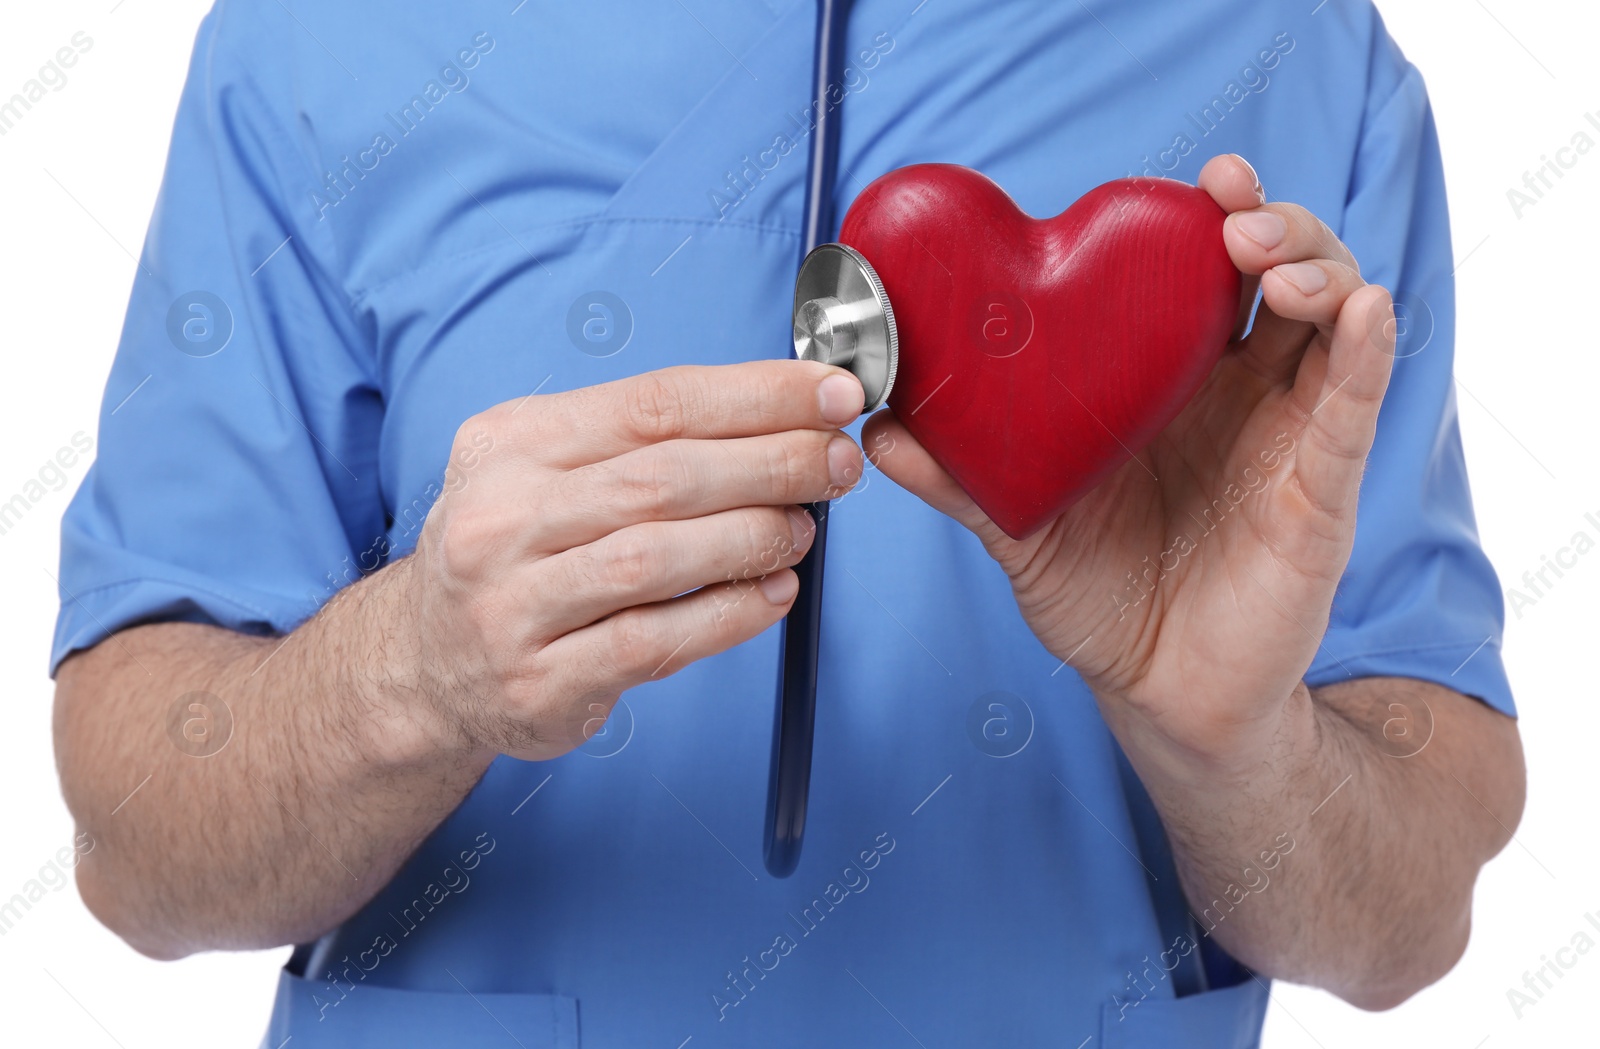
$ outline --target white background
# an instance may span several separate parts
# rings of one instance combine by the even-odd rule
[[[1600,347],[1596,332],[1600,151],[1583,158],[1539,203],[1515,215],[1506,192],[1582,129],[1600,139],[1583,114],[1600,111],[1600,8],[1590,2],[1383,0],[1391,31],[1427,78],[1440,126],[1451,198],[1460,298],[1457,367],[1461,419],[1484,544],[1508,586],[1583,530],[1600,537],[1600,483],[1594,462]],[[0,141],[0,326],[8,371],[0,392],[0,502],[17,492],[79,429],[93,436],[101,393],[158,183],[194,29],[211,0],[74,1],[9,6],[0,43],[0,87],[8,95],[80,29],[95,40],[62,89],[48,95]],[[1478,890],[1473,943],[1448,978],[1389,1014],[1364,1014],[1321,992],[1278,984],[1265,1038],[1270,1049],[1406,1046],[1460,1048],[1597,1044],[1600,950],[1584,957],[1537,1003],[1516,1017],[1506,995],[1600,912],[1600,851],[1594,812],[1600,741],[1594,670],[1600,619],[1600,551],[1581,559],[1542,599],[1508,622],[1505,650],[1520,707],[1530,773],[1529,803],[1515,842],[1485,870]],[[264,1029],[275,973],[288,951],[207,955],[164,965],[138,956],[93,921],[70,885],[45,897],[0,939],[0,1043],[148,1046],[254,1046]],[[50,739],[51,685],[44,672],[56,602],[57,523],[84,469],[81,464],[0,541],[5,600],[0,606],[0,666],[6,671],[6,752],[0,770],[0,899],[10,898],[71,838],[71,821],[57,793]],[[1371,892],[1402,873],[1373,871]]]

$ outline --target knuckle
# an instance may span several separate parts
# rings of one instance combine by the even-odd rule
[[[763,573],[758,564],[763,546],[759,540],[752,540],[750,544],[737,551],[737,562],[730,556],[725,570],[723,582],[718,585],[731,585],[740,586],[749,585]]]
[[[681,447],[662,445],[625,457],[618,479],[626,503],[646,513],[660,513],[674,505],[686,486],[686,475]]]
[[[549,672],[539,654],[541,650],[537,645],[517,645],[505,658],[501,670],[504,698],[501,714],[507,722],[533,726],[542,725],[546,703],[550,700]]]
[[[782,495],[802,499],[809,493],[819,491],[829,483],[826,450],[831,434],[820,431],[792,431],[780,441],[772,464],[775,474],[774,483]]]
[[[734,581],[706,589],[710,605],[708,615],[710,630],[719,637],[737,629],[737,621],[734,617],[753,583],[741,584]]]
[[[469,417],[458,426],[452,440],[452,458],[455,452],[470,447],[475,434],[498,430],[501,425],[498,405]]]
[[[796,541],[794,533],[794,520],[790,514],[804,515],[805,511],[789,507],[772,509],[770,522],[765,533],[771,546],[789,563],[797,561],[804,552],[805,540]]]
[[[808,374],[808,370],[825,371],[828,367],[817,362],[782,361],[778,362],[760,362],[764,365],[777,364],[781,367],[762,367],[755,372],[746,389],[742,390],[740,396],[752,398],[749,403],[768,407],[768,415],[781,416],[790,414],[771,407],[802,399],[807,394],[814,396],[813,390],[821,376]],[[797,363],[805,364],[806,369],[789,367]]]
[[[1321,257],[1338,260],[1348,256],[1348,252],[1339,238],[1323,219],[1303,206],[1293,205],[1292,218],[1305,233],[1308,239],[1307,247],[1318,252]]]
[[[453,439],[454,448],[471,447],[475,438],[484,433],[496,435],[506,432],[514,426],[514,418],[512,411],[517,405],[518,401],[509,401],[496,404],[467,418],[458,426]]]
[[[657,631],[646,616],[634,611],[623,611],[609,618],[608,643],[602,657],[614,670],[625,672],[638,668],[648,659],[648,653],[654,651],[658,644]]]
[[[766,572],[748,562],[743,568],[742,577],[710,588],[711,602],[707,612],[707,634],[720,646],[734,643],[749,635],[752,624],[760,621],[770,606],[764,599],[756,595],[758,580]]]
[[[466,486],[470,475],[479,469],[489,455],[504,438],[508,425],[498,405],[468,419],[457,429],[445,468],[442,489],[444,494],[456,493]]]
[[[1267,205],[1269,209],[1275,211],[1288,223],[1290,228],[1304,234],[1324,228],[1319,218],[1302,205],[1284,202]]]
[[[1302,206],[1283,202],[1266,204],[1262,210],[1275,214],[1285,222],[1286,234],[1281,243],[1271,250],[1275,256],[1302,252],[1316,246],[1320,221]]]
[[[640,437],[656,442],[680,431],[686,413],[683,401],[661,372],[651,372],[639,376],[625,387],[623,398],[623,409],[628,419]]]
[[[756,573],[767,574],[797,559],[799,555],[785,511],[778,508],[764,508],[750,517],[746,539],[746,548],[749,552],[748,561]]]
[[[606,540],[602,567],[590,578],[602,581],[606,589],[614,592],[633,593],[645,587],[655,574],[657,561],[657,546],[647,536],[639,534],[636,528],[623,533],[615,533]]]
[[[862,477],[864,468],[864,460],[860,448],[850,441],[850,462],[846,470],[844,483],[836,485],[830,485],[830,494],[837,493],[834,497],[845,494],[852,490]],[[831,478],[831,470],[827,462],[827,453],[825,445],[824,458],[824,470],[828,472]]]
[[[441,569],[447,578],[458,580],[473,580],[479,576],[489,560],[491,552],[499,547],[505,538],[503,528],[485,513],[453,513],[441,521],[441,533],[436,541]]]

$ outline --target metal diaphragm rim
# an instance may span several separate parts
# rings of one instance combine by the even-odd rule
[[[793,313],[796,355],[803,359],[835,363],[850,370],[861,381],[865,396],[863,413],[874,410],[886,402],[893,387],[898,361],[898,337],[892,308],[880,278],[865,257],[845,244],[830,243],[817,246],[804,260],[796,280]]]

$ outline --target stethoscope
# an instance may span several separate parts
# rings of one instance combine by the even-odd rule
[[[813,75],[815,125],[810,144],[803,210],[802,260],[796,283],[793,314],[795,353],[799,359],[818,360],[847,368],[861,380],[865,394],[864,414],[884,404],[894,380],[898,343],[892,311],[880,280],[866,259],[846,245],[824,242],[834,226],[832,192],[837,176],[840,106],[829,101],[830,88],[841,83],[850,0],[818,0]],[[770,875],[787,878],[798,865],[805,826],[813,748],[820,637],[823,574],[829,505],[825,500],[806,507],[816,524],[814,543],[796,567],[800,589],[781,629],[781,658],[774,727],[765,830],[764,863]]]

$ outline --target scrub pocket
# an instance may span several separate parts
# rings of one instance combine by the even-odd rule
[[[357,984],[333,1005],[325,982],[311,982],[285,971],[281,971],[269,1029],[260,1049],[277,1049],[292,1037],[291,1049],[403,1049],[445,1047],[452,1049],[500,1049],[519,1044],[525,1049],[579,1049],[577,998],[547,994],[501,994],[436,992]]]
[[[1269,992],[1267,982],[1250,978],[1229,987],[1176,998],[1151,996],[1125,1011],[1109,1002],[1102,1007],[1100,1049],[1168,1049],[1177,1045],[1189,1049],[1258,1049]]]

